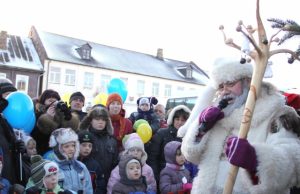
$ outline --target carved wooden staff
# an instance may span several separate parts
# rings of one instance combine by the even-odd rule
[[[269,54],[269,46],[265,30],[262,22],[260,17],[259,8],[259,0],[257,0],[256,11],[257,27],[259,44],[257,45],[250,33],[250,35],[246,33],[241,29],[237,29],[239,30],[247,37],[253,46],[254,46],[255,50],[250,52],[249,54],[252,59],[254,59],[255,64],[254,66],[253,73],[251,81],[250,88],[244,110],[239,132],[239,138],[246,138],[250,127],[252,117],[255,106],[255,104],[261,88],[261,84],[263,79],[265,70],[268,62]],[[224,189],[223,194],[232,194],[233,188],[239,168],[237,166],[231,165],[230,169]]]

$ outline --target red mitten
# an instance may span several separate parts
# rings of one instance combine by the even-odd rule
[[[211,106],[205,109],[200,113],[199,120],[199,125],[204,124],[205,126],[204,132],[205,132],[212,128],[217,121],[223,118],[224,118],[224,114],[221,109],[221,108],[213,106]]]
[[[184,184],[183,185],[183,190],[186,191],[190,191],[192,188],[192,183],[186,183]]]

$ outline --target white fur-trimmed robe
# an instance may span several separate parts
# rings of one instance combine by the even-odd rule
[[[261,94],[256,103],[250,129],[247,138],[251,145],[255,148],[258,162],[257,173],[259,180],[258,185],[253,185],[248,172],[240,167],[234,188],[234,194],[258,194],[262,193],[269,194],[282,194],[289,193],[289,188],[294,185],[299,185],[300,181],[300,142],[297,136],[293,133],[284,129],[278,120],[279,116],[294,110],[285,105],[284,97],[280,94],[269,84],[263,83]],[[217,122],[214,127],[203,136],[200,142],[195,141],[199,126],[198,121],[198,117],[202,110],[211,104],[210,100],[215,91],[209,88],[204,95],[204,99],[200,97],[189,119],[183,127],[179,129],[179,135],[184,136],[181,149],[187,160],[199,165],[199,173],[194,179],[193,183],[192,194],[209,194],[222,193],[222,191],[228,175],[229,163],[224,155],[224,147],[226,143],[226,138],[231,135],[238,135],[238,131],[240,126],[244,106],[236,110],[229,116]],[[278,132],[274,133],[270,133],[271,123],[274,119],[278,125]]]

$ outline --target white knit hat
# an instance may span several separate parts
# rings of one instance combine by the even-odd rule
[[[122,138],[122,143],[125,150],[125,153],[128,153],[129,149],[134,148],[138,148],[142,150],[142,156],[141,161],[143,165],[146,162],[147,158],[147,154],[144,149],[144,144],[142,140],[138,134],[136,133],[130,133],[132,134],[125,135],[123,139]]]
[[[252,76],[253,69],[251,64],[241,64],[239,60],[235,59],[225,58],[218,58],[214,63],[211,71],[210,74],[212,85],[215,89],[218,89],[219,85],[226,82],[232,82],[238,80],[242,78],[251,78]]]

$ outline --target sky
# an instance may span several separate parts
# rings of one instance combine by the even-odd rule
[[[109,0],[10,0],[0,0],[2,18],[0,24],[0,30],[4,30],[11,34],[27,36],[31,26],[35,26],[37,29],[110,46],[131,50],[148,54],[156,55],[157,49],[162,47],[165,58],[175,59],[187,62],[193,61],[201,68],[208,72],[215,58],[224,56],[239,57],[240,52],[224,44],[222,34],[218,29],[220,24],[224,25],[227,36],[232,38],[239,43],[242,36],[234,30],[239,20],[243,20],[246,25],[252,24],[256,28],[255,11],[256,0],[210,0],[206,1],[196,0]],[[266,28],[269,37],[274,33],[266,19],[271,18],[292,19],[299,23],[299,0],[260,0],[261,16]],[[300,79],[296,73],[300,71],[300,63],[296,62],[291,65],[287,63],[288,55],[284,54],[274,58],[272,67],[274,76],[271,80],[280,88],[288,88],[299,87]],[[286,43],[287,48],[296,49],[300,41],[299,37]]]

